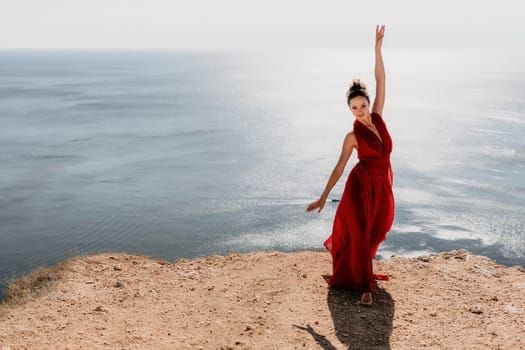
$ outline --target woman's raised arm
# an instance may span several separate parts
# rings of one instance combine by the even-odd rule
[[[376,27],[375,57],[375,68],[376,90],[376,94],[374,102],[372,107],[372,111],[382,116],[382,113],[385,100],[385,81],[386,79],[384,66],[381,49],[385,30],[385,25]]]

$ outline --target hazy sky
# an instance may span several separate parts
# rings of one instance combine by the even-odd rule
[[[262,0],[258,1],[242,0],[62,0],[0,0],[0,48],[237,48],[308,47],[368,47],[372,45],[375,25],[381,23],[387,24],[387,39],[384,46],[395,47],[466,47],[523,48],[525,41],[525,12],[520,0],[477,1],[471,0],[420,0],[358,1]]]

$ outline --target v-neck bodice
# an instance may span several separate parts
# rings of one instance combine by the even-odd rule
[[[379,135],[379,136],[372,130],[370,130],[367,126],[356,120],[354,123],[354,133],[358,142],[358,158],[361,160],[388,158],[392,150],[392,141],[382,117],[378,113],[373,113],[370,115]]]

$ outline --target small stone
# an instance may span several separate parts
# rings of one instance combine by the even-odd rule
[[[307,274],[302,274],[303,279],[304,278],[307,278]]]
[[[249,331],[253,329],[252,328],[250,325],[247,325],[245,329],[245,331]]]
[[[99,312],[107,312],[107,310],[102,306],[97,306],[94,310],[94,311]]]
[[[494,296],[490,299],[493,301],[499,301],[499,298],[496,296]]]
[[[119,281],[117,281],[113,286],[116,288],[121,288],[125,286]]]
[[[207,286],[207,290],[210,291],[214,289],[216,287],[212,285],[208,285],[210,286]]]
[[[116,271],[121,271],[122,269],[120,266],[116,265],[112,268]]]
[[[432,317],[436,317],[437,315],[437,313],[435,312],[431,312],[430,315]]]
[[[315,325],[319,325],[319,321],[315,321],[314,323]]]
[[[480,310],[482,309],[476,306],[475,307],[471,307],[467,310],[470,312],[476,314],[482,314],[483,312],[483,310]]]

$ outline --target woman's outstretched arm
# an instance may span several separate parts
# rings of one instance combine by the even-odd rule
[[[385,79],[386,81],[385,70],[381,51],[383,36],[384,38],[385,27],[384,25],[376,27],[375,57],[375,68],[376,90],[376,94],[372,109],[372,111],[382,116],[382,113],[385,100]]]
[[[336,165],[333,170],[324,190],[320,198],[313,202],[308,205],[306,209],[307,212],[317,209],[318,213],[320,213],[324,206],[330,192],[337,182],[343,173],[347,162],[351,155],[354,148],[357,148],[357,140],[353,132],[348,133],[343,141],[343,145],[340,157]]]

